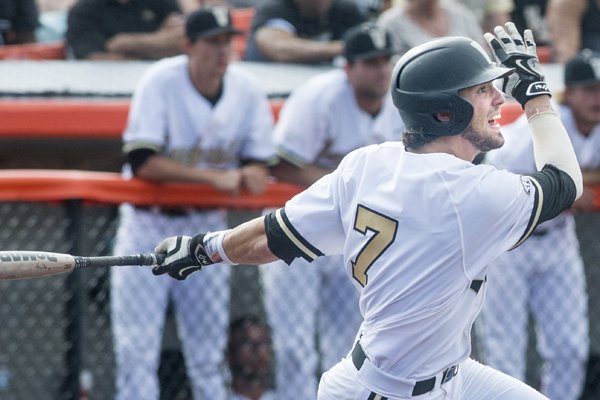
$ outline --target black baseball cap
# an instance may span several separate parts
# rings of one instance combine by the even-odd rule
[[[354,27],[347,31],[344,37],[344,44],[343,55],[347,60],[351,62],[358,59],[366,59],[381,56],[390,56],[394,54],[391,43],[391,37],[389,33],[382,28],[373,23],[367,22]]]
[[[564,79],[565,86],[579,86],[588,85],[600,82],[600,53],[588,49],[584,49],[568,61],[565,66]]]
[[[220,6],[215,6],[211,7],[204,7],[197,10],[188,15],[186,22],[186,36],[191,40],[208,37],[224,33],[237,34],[241,34],[243,33],[233,27],[231,15],[228,8]]]

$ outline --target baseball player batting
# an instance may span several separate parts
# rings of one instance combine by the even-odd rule
[[[533,400],[547,398],[522,382],[471,359],[470,327],[482,307],[489,263],[501,254],[525,241],[537,225],[556,216],[582,194],[582,175],[566,131],[550,105],[549,92],[538,67],[532,31],[525,31],[524,40],[511,23],[485,36],[500,65],[493,63],[479,45],[468,38],[452,37],[434,40],[414,48],[399,60],[392,75],[392,96],[405,124],[404,145],[395,141],[361,148],[344,157],[338,168],[286,203],[284,207],[264,217],[247,222],[231,230],[165,238],[155,249],[156,254],[167,254],[166,260],[152,271],[184,280],[188,275],[214,262],[257,264],[280,259],[290,263],[296,258],[312,260],[324,255],[342,254],[346,273],[360,293],[360,308],[363,320],[349,355],[322,376],[318,391],[318,400],[428,399],[485,400]],[[471,162],[480,152],[503,146],[498,120],[504,97],[492,82],[501,78],[503,91],[519,101],[529,119],[536,150],[537,173],[520,175]]]

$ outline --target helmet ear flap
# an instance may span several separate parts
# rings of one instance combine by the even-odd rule
[[[440,136],[446,136],[459,134],[465,130],[469,125],[473,116],[474,110],[472,105],[466,100],[457,94],[444,92],[436,93],[420,93],[418,101],[411,101],[412,96],[396,96],[394,102],[408,131],[415,131],[433,134]],[[443,120],[438,117],[437,113],[446,113],[450,118]]]

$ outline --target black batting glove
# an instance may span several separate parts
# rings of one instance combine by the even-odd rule
[[[536,51],[536,46],[531,30],[526,29],[522,38],[513,22],[507,22],[504,27],[500,26],[496,26],[494,30],[495,36],[490,33],[485,33],[484,37],[493,53],[497,63],[509,68],[515,69],[515,73],[503,78],[502,90],[506,94],[511,96],[519,102],[523,108],[526,102],[533,98],[543,95],[551,96],[539,64]]]
[[[200,234],[193,237],[183,236],[170,237],[163,240],[154,250],[155,254],[163,254],[166,256],[163,262],[152,269],[153,275],[161,275],[166,273],[170,276],[178,280],[184,280],[192,273],[199,270],[204,266],[209,265],[214,263],[207,255],[204,248],[203,241],[205,234]]]

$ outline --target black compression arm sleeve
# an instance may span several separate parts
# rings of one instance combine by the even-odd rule
[[[148,148],[140,148],[131,151],[127,153],[127,160],[131,167],[133,174],[137,176],[137,171],[139,167],[143,165],[150,156],[156,154],[156,151]]]

